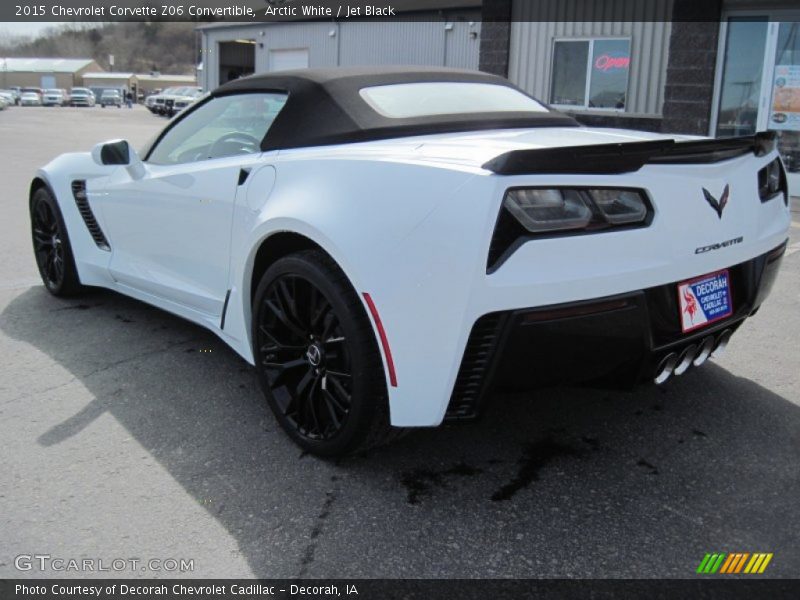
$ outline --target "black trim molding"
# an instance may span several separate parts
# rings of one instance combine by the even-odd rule
[[[102,250],[111,252],[111,248],[106,237],[97,221],[89,204],[86,192],[86,182],[83,180],[74,180],[71,185],[73,196],[83,220],[89,232],[97,246]]]

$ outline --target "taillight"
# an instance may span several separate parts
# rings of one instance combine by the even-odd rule
[[[788,206],[788,184],[784,168],[780,158],[776,158],[758,172],[758,186],[759,196],[762,203],[769,201],[779,195],[783,195],[784,203]]]

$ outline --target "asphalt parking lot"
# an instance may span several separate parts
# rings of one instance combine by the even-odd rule
[[[800,203],[795,199],[791,245],[770,300],[734,337],[727,356],[660,387],[627,394],[565,388],[526,396],[497,397],[489,414],[481,422],[416,432],[387,449],[337,462],[325,462],[302,454],[279,429],[262,400],[251,368],[209,332],[147,305],[102,290],[70,301],[52,298],[40,284],[30,246],[27,189],[34,169],[62,152],[89,149],[96,141],[124,137],[139,147],[166,122],[141,109],[14,108],[0,113],[0,357],[0,439],[0,577],[93,576],[89,573],[16,570],[14,557],[39,553],[62,558],[193,560],[193,572],[124,570],[117,575],[129,577],[691,577],[706,552],[774,552],[766,577],[797,577],[800,573]]]

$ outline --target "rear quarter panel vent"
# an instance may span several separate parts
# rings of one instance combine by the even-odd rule
[[[451,420],[469,419],[478,416],[482,398],[487,393],[491,369],[499,336],[504,322],[504,313],[497,312],[485,315],[474,324],[468,341],[446,413],[446,419]]]

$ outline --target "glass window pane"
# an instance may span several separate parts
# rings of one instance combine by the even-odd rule
[[[454,82],[424,82],[422,83],[396,84],[368,87],[360,90],[360,94],[373,110],[386,117],[393,118],[408,118],[438,115],[495,112],[548,112],[544,106],[515,89],[506,86],[478,83]]]
[[[728,31],[725,52],[716,136],[721,137],[748,135],[755,133],[757,125],[758,108],[761,91],[761,82],[768,24],[766,20],[730,19],[728,23]]]
[[[554,43],[550,102],[551,104],[577,106],[585,106],[586,71],[589,48],[589,41],[569,42],[558,41]]]
[[[594,42],[591,73],[589,100],[588,107],[593,108],[599,108],[624,109],[625,107],[630,66],[630,40],[598,40]]]
[[[778,147],[787,169],[790,173],[800,173],[800,22],[781,22],[779,30],[776,51],[774,77],[772,89],[772,98],[768,129],[778,131]]]
[[[176,164],[260,152],[260,145],[274,119],[285,104],[287,95],[278,93],[244,94],[215,98],[203,104],[172,127],[161,140],[149,156],[148,161],[154,164]]]

